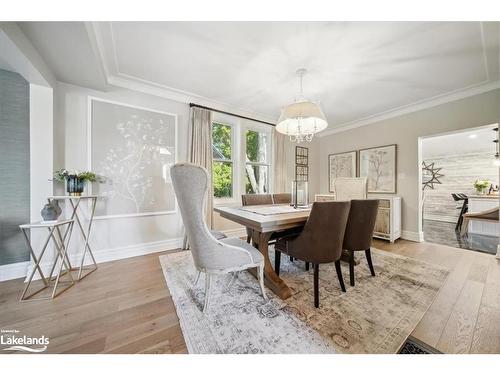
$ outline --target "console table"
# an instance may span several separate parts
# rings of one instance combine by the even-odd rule
[[[19,226],[25,238],[29,250],[34,262],[34,266],[28,278],[28,280],[19,301],[34,300],[33,296],[50,287],[53,280],[54,282],[53,274],[59,259],[60,263],[59,269],[55,277],[55,281],[51,295],[48,297],[38,298],[35,300],[48,299],[52,299],[75,284],[75,282],[71,274],[71,267],[67,253],[68,246],[71,236],[74,219],[50,222],[41,222],[21,225]],[[47,229],[48,236],[37,258],[37,256],[34,251],[27,231],[36,229]],[[41,268],[41,262],[48,246],[51,240],[56,251],[56,256],[47,278],[45,277]],[[38,271],[44,286],[27,296],[25,296],[31,284],[36,271]],[[66,287],[56,294],[59,284],[66,284]],[[67,274],[69,277],[69,281],[60,281],[61,276]],[[60,232],[62,227],[66,227],[64,238]]]
[[[98,196],[96,195],[84,195],[80,196],[53,196],[48,198],[49,203],[52,200],[65,201],[69,201],[72,209],[71,220],[74,220],[78,226],[84,242],[83,251],[81,258],[79,267],[77,268],[70,266],[72,271],[78,271],[77,280],[80,280],[97,270],[98,266],[89,243],[89,239],[93,222]],[[88,201],[90,204],[90,214],[87,219],[87,226],[83,225],[80,216],[81,214],[83,217],[82,206],[82,201]],[[85,256],[88,252],[92,262],[88,267],[84,267]],[[69,228],[67,228],[62,239],[65,239],[69,232]],[[82,274],[84,270],[89,271],[84,274]]]

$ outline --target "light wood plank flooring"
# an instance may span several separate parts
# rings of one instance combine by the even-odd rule
[[[186,348],[173,303],[164,279],[158,259],[162,253],[149,255],[101,264],[99,270],[52,301],[18,303],[18,299],[23,285],[21,279],[0,283],[0,329],[17,329],[24,334],[37,336],[43,334],[50,337],[49,353],[186,353]],[[373,247],[448,267],[451,273],[435,300],[412,334],[416,338],[444,353],[500,353],[500,262],[494,256],[430,243],[417,243],[401,240],[393,244],[376,240]]]
[[[432,304],[413,332],[412,336],[444,353],[500,353],[500,262],[493,255],[431,243],[418,243],[407,241],[398,241],[393,245],[380,241],[375,241],[374,246],[380,249],[440,265],[450,269],[451,273]]]

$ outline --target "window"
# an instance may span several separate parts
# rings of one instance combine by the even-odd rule
[[[212,167],[213,185],[214,198],[231,198],[233,195],[233,165],[232,134],[232,130],[231,126],[219,123],[213,123],[212,132],[212,141],[213,163]]]
[[[212,142],[213,162],[212,166],[213,194],[216,201],[229,202],[239,202],[242,194],[263,193],[268,193],[271,180],[270,172],[271,168],[271,128],[258,122],[242,120],[228,115],[216,114],[215,120],[212,125]]]
[[[251,130],[247,130],[245,136],[246,140],[246,144],[245,179],[245,192],[248,194],[261,194],[269,192],[269,184],[268,141],[268,134]]]

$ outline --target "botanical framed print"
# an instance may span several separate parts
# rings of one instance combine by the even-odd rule
[[[176,201],[170,174],[170,167],[176,163],[177,143],[177,115],[95,98],[89,98],[89,168],[104,178],[104,182],[92,184],[92,193],[101,197],[96,208],[96,218],[156,215],[176,212]]]
[[[335,154],[330,154],[328,163],[329,169],[329,191],[334,193],[334,179],[341,177],[356,177],[357,157],[357,151],[351,151],[343,153]]]
[[[396,193],[396,182],[397,176],[396,172],[397,162],[397,145],[390,145],[365,149],[359,151],[359,173],[360,177],[367,177],[368,181],[368,193]]]

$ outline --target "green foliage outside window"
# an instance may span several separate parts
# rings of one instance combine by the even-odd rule
[[[228,163],[215,161],[212,168],[214,198],[228,198],[232,197],[232,163]]]
[[[231,198],[233,194],[232,131],[230,126],[219,123],[213,123],[212,129],[213,161],[212,169],[213,183],[213,193],[215,198]],[[246,139],[246,158],[247,162],[266,162],[266,139],[264,134],[251,130],[247,130],[245,135]],[[268,170],[267,166],[253,166],[246,164],[245,192],[250,193],[263,193],[267,191]]]
[[[213,184],[213,192],[215,198],[227,198],[232,197],[232,163],[228,162],[218,161],[219,160],[231,160],[232,148],[232,142],[231,127],[227,125],[216,123],[214,123],[212,129],[213,158],[214,160],[212,168]]]

